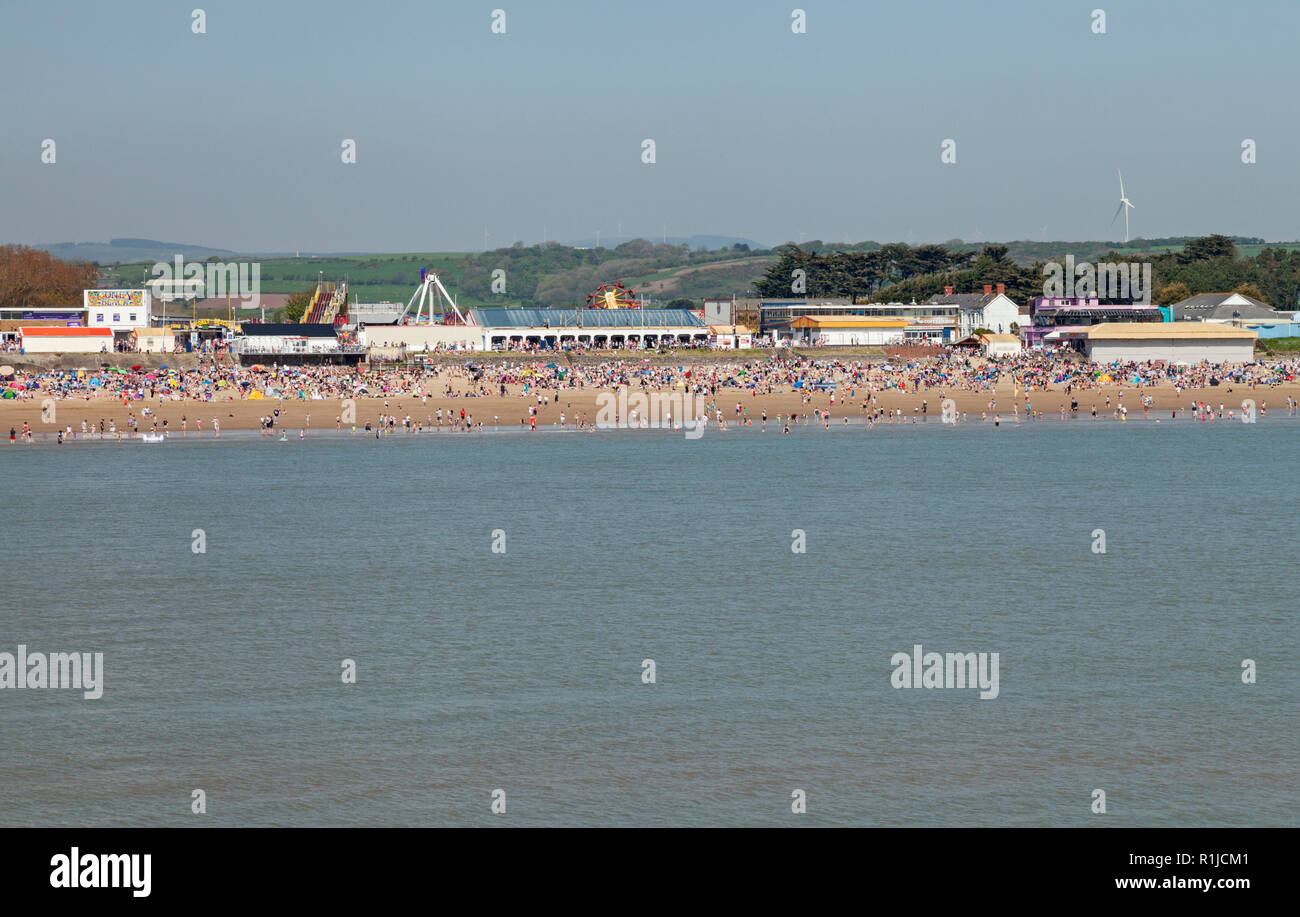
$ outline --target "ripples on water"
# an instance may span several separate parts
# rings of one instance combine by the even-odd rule
[[[1297,825],[1295,458],[1300,422],[1272,417],[1260,425],[1091,423],[803,429],[792,435],[710,431],[694,442],[672,433],[427,435],[375,439],[324,432],[290,443],[224,434],[221,440],[4,447],[6,567],[0,651],[103,651],[106,693],[93,702],[72,691],[0,691],[0,822],[6,825],[593,825]],[[1000,652],[1000,697],[982,702],[972,690],[893,690],[889,657],[918,643],[930,651]],[[489,793],[506,789],[508,816],[490,815]],[[359,684],[340,684],[341,659],[357,660]],[[1258,661],[1259,684],[1241,685],[1241,659]],[[808,791],[808,815],[790,815],[792,789]],[[190,791],[207,791],[208,815],[190,815]],[[1090,792],[1107,790],[1108,815],[1090,814]],[[642,659],[656,660],[658,684],[641,684]],[[1105,529],[1108,554],[1090,552],[1092,529]],[[506,530],[507,554],[490,552],[493,529]],[[190,552],[194,528],[206,530],[207,554]],[[790,552],[794,528],[806,531],[807,554]]]

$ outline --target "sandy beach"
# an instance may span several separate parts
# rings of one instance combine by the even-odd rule
[[[89,428],[114,423],[119,431],[127,430],[128,415],[135,415],[140,433],[156,429],[181,434],[183,418],[189,435],[194,435],[201,420],[204,435],[209,434],[214,417],[224,430],[258,430],[261,418],[279,409],[276,427],[287,430],[334,431],[341,422],[343,406],[339,399],[306,400],[297,398],[251,400],[218,396],[213,401],[157,399],[134,400],[125,405],[121,399],[73,398],[56,400],[53,422],[42,422],[41,399],[0,401],[0,429],[21,431],[25,422],[38,437],[71,427],[80,434],[83,419]],[[441,408],[445,425],[462,410],[485,427],[526,425],[538,392],[549,402],[537,409],[538,427],[559,424],[562,412],[567,423],[596,419],[598,389],[538,389],[524,396],[520,385],[506,395],[415,396],[410,394],[356,399],[356,426],[377,423],[381,415],[410,418],[412,425],[437,426],[437,411]],[[1137,385],[1113,385],[1069,395],[1057,389],[1016,394],[1013,382],[1003,380],[992,393],[945,389],[969,422],[980,421],[981,415],[1026,416],[1026,401],[1047,420],[1059,420],[1062,406],[1069,412],[1071,398],[1078,401],[1078,419],[1089,419],[1095,405],[1099,420],[1111,420],[1120,402],[1128,408],[1127,421],[1144,419]],[[865,389],[843,387],[833,394],[821,391],[806,395],[796,391],[755,394],[746,389],[722,388],[709,400],[733,423],[739,402],[757,425],[764,410],[771,421],[795,413],[830,411],[832,422],[863,418],[862,401],[871,394]],[[1289,383],[1275,386],[1223,385],[1177,391],[1169,384],[1142,387],[1141,392],[1153,398],[1149,419],[1169,419],[1172,410],[1184,417],[1196,400],[1240,414],[1242,400],[1253,399],[1266,416],[1286,414],[1286,397],[1300,401],[1300,384]],[[916,392],[877,391],[874,409],[923,415],[930,421],[939,419],[941,392],[937,387]],[[141,413],[147,406],[154,416]]]

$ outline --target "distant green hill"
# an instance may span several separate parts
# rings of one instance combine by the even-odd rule
[[[709,296],[752,295],[752,283],[760,277],[773,258],[767,253],[734,250],[692,251],[687,246],[657,243],[637,239],[612,248],[584,249],[554,244],[510,247],[482,253],[406,253],[288,258],[259,258],[262,293],[291,293],[307,289],[319,278],[332,282],[348,281],[353,302],[407,302],[418,285],[421,267],[437,271],[462,307],[528,305],[567,307],[585,304],[587,295],[601,285],[621,282],[646,296],[648,305],[663,305],[675,298],[699,300]],[[157,259],[113,265],[103,269],[103,282],[110,285],[139,286]],[[492,285],[497,276],[504,280],[505,293],[495,293]]]
[[[228,250],[188,244],[159,242],[154,240],[129,238],[118,238],[107,242],[69,242],[35,245],[31,247],[46,250],[59,259],[98,262],[102,264],[147,261],[151,264],[160,261],[172,261],[177,254],[188,260],[204,260],[212,256],[227,257],[235,254]]]

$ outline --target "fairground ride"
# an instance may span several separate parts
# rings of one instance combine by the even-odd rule
[[[623,309],[638,308],[633,290],[620,283],[601,285],[597,290],[587,296],[587,309]]]
[[[456,303],[435,272],[421,268],[421,281],[396,324],[428,324],[465,325],[469,323],[459,309]]]

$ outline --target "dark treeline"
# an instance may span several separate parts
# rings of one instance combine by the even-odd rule
[[[820,252],[791,243],[776,249],[779,259],[754,286],[759,297],[777,298],[803,294],[798,285],[802,283],[809,298],[847,298],[854,302],[871,300],[924,299],[950,285],[958,292],[971,292],[982,289],[983,284],[1003,283],[1012,298],[1036,295],[1042,288],[1041,270],[1021,266],[1008,259],[1006,246],[988,245],[978,252],[953,252],[943,246],[930,244],[914,248],[904,243],[891,243],[874,250]]]
[[[942,245],[911,246],[896,242],[870,250],[819,250],[820,242],[803,246],[790,243],[775,250],[778,259],[754,285],[756,295],[765,298],[843,298],[855,303],[869,301],[922,301],[952,286],[957,293],[981,292],[985,284],[1005,284],[1007,295],[1020,302],[1044,293],[1044,260],[1026,266],[1009,259],[1006,245],[986,245],[979,251],[953,251]],[[1300,301],[1300,251],[1280,247],[1266,248],[1254,257],[1240,257],[1233,239],[1222,234],[1188,240],[1181,250],[1138,255],[1109,252],[1096,261],[1151,263],[1156,302],[1172,302],[1196,293],[1243,292],[1283,311],[1294,311]]]

